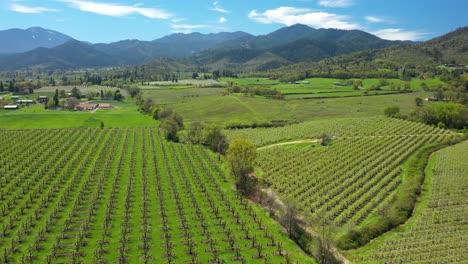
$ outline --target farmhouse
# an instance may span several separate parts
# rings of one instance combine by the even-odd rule
[[[4,108],[4,110],[15,110],[20,109],[19,105],[5,105]]]
[[[101,103],[96,106],[99,108],[104,108],[109,109],[107,108],[112,108],[112,105],[107,103]]]
[[[80,105],[76,106],[76,109],[79,110],[92,110],[96,109],[98,105],[86,104],[82,105]]]

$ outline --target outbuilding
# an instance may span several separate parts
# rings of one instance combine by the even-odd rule
[[[17,100],[16,103],[21,104],[31,104],[35,102],[32,100]]]
[[[5,105],[4,108],[4,110],[15,110],[20,109],[19,105]]]
[[[38,102],[41,103],[46,103],[48,100],[48,96],[39,96],[38,98]]]

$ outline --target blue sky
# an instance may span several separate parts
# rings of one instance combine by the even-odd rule
[[[446,33],[459,27],[468,25],[468,1],[464,0],[225,0],[213,1],[193,0],[187,1],[175,0],[6,0],[0,0],[0,30],[12,28],[24,28],[38,26],[58,31],[77,39],[94,43],[103,42],[110,42],[126,39],[152,40],[176,32],[188,33],[193,32],[211,33],[226,31],[244,31],[255,35],[266,34],[282,27],[300,23],[316,28],[360,29],[386,39],[417,40],[426,40]]]

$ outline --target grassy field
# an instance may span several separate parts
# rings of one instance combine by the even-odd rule
[[[245,85],[260,86],[275,89],[284,94],[286,99],[315,98],[342,97],[350,97],[368,95],[382,94],[399,93],[399,90],[405,90],[405,82],[399,79],[387,79],[388,85],[382,86],[382,90],[373,91],[369,89],[375,85],[379,85],[381,79],[366,79],[362,80],[363,86],[358,90],[354,90],[352,85],[346,85],[346,80],[327,78],[311,78],[300,81],[291,83],[283,83],[276,80],[271,80],[264,78],[224,78],[222,81],[233,83],[234,85],[238,85],[247,86]],[[423,82],[429,87],[434,87],[444,83],[438,79],[429,79],[427,80],[413,79],[409,82],[411,91],[416,91],[421,90],[421,85]],[[341,85],[336,85],[337,82]]]
[[[386,234],[360,249],[347,252],[347,255],[357,263],[466,263],[468,243],[466,236],[468,229],[467,221],[468,217],[466,190],[468,185],[466,180],[468,143],[464,142],[437,152],[432,156],[426,169],[426,177],[423,187],[423,192],[419,203],[412,218],[408,223]]]
[[[156,128],[132,128],[128,129],[66,129],[44,130],[7,130],[0,133],[0,142],[11,142],[0,150],[0,215],[0,248],[2,263],[222,263],[243,262],[248,263],[315,263],[312,259],[304,254],[261,209],[239,196],[232,190],[233,180],[227,176],[225,167],[215,154],[200,146],[175,144],[165,141]]]
[[[142,90],[144,98],[151,98],[156,104],[163,104],[181,114],[187,122],[198,121],[214,122],[225,125],[235,123],[247,124],[267,122],[274,120],[307,121],[319,118],[361,116],[373,116],[382,115],[385,108],[391,106],[399,106],[403,114],[407,114],[414,110],[415,106],[414,101],[416,97],[426,98],[431,94],[424,92],[375,96],[365,96],[345,98],[314,99],[308,100],[277,100],[251,97],[247,96],[228,96],[222,95],[223,89],[213,88],[189,89],[146,89]]]
[[[148,116],[143,115],[137,111],[137,107],[131,102],[124,102],[106,101],[117,107],[113,109],[99,109],[95,112],[85,111],[51,110],[44,110],[44,105],[36,105],[24,108],[20,110],[10,111],[0,110],[0,128],[7,129],[22,129],[26,128],[30,129],[39,128],[59,128],[82,127],[99,127],[102,120],[105,127],[132,127],[153,126],[158,124]],[[97,103],[104,101],[95,101]]]

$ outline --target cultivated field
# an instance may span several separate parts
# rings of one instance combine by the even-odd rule
[[[426,170],[427,174],[420,203],[416,209],[414,218],[410,222],[378,239],[362,249],[348,253],[358,263],[466,263],[468,254],[468,201],[466,197],[466,191],[468,187],[467,175],[468,167],[468,142],[460,144],[438,151],[431,158]]]
[[[233,182],[226,174],[222,163],[214,154],[199,146],[174,144],[164,140],[156,128],[126,129],[66,129],[44,130],[2,130],[0,134],[2,145],[0,152],[0,258],[2,263],[203,263],[242,261],[246,263],[310,263],[310,259],[300,252],[295,244],[287,238],[264,212],[236,194],[232,189]]]

